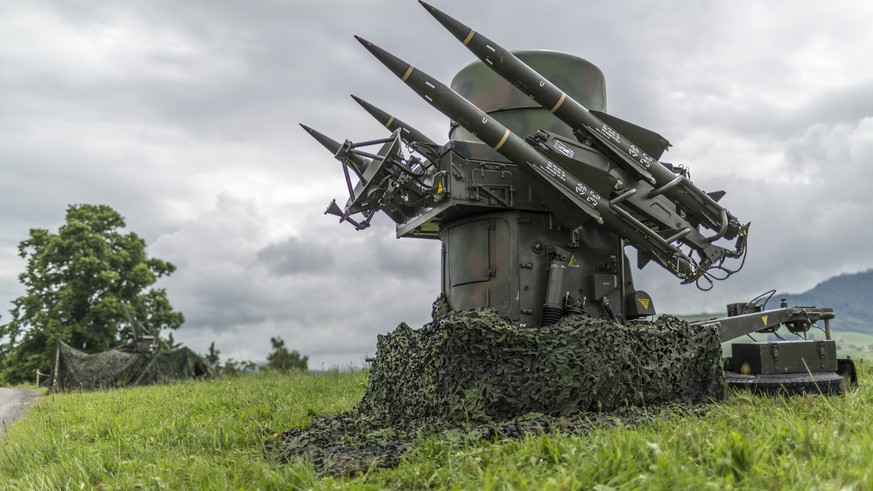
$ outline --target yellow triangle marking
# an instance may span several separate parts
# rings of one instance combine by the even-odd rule
[[[648,298],[639,298],[638,300],[645,310],[647,310],[649,309],[650,299]]]
[[[573,257],[572,255],[568,264],[568,267],[577,268],[581,267],[575,259],[575,255],[573,255]]]
[[[768,316],[769,315],[763,315],[761,318],[763,322],[764,325],[767,326]]]
[[[443,191],[443,187],[441,182],[438,182],[437,191],[435,192],[440,193],[444,192]]]

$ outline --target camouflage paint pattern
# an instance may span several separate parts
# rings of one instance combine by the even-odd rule
[[[464,68],[453,78],[450,87],[485,112],[491,115],[514,133],[523,137],[541,129],[572,137],[572,129],[478,60]],[[606,94],[605,79],[601,70],[586,60],[566,53],[540,50],[515,51],[517,56],[575,99],[593,110],[606,111]],[[452,139],[478,141],[475,137],[462,128],[454,128],[450,135]]]

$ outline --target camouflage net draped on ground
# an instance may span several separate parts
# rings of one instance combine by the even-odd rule
[[[89,354],[75,349],[60,341],[58,345],[57,364],[53,379],[49,382],[52,390],[88,390],[160,383],[176,380],[192,379],[198,377],[218,377],[217,371],[204,360],[188,348],[181,348],[166,352],[144,353],[123,352],[114,349],[94,354]]]
[[[574,315],[548,328],[516,329],[491,310],[439,313],[435,303],[435,321],[416,331],[402,323],[394,332],[378,338],[376,355],[363,399],[351,412],[315,420],[308,429],[295,428],[268,441],[268,447],[282,459],[311,458],[321,471],[340,474],[364,470],[371,466],[393,466],[419,436],[462,427],[474,436],[488,438],[496,434],[511,436],[530,430],[538,432],[561,428],[566,432],[582,431],[599,421],[615,421],[615,417],[648,418],[652,413],[633,407],[672,403],[700,403],[724,397],[720,342],[715,329],[693,328],[686,322],[667,315],[652,323],[617,324]]]

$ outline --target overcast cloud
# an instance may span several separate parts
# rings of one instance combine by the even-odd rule
[[[0,2],[0,322],[8,321],[9,302],[23,292],[17,278],[25,266],[15,249],[33,227],[58,229],[69,203],[106,203],[126,217],[128,228],[146,238],[151,255],[173,262],[179,269],[161,284],[188,321],[174,336],[202,354],[213,340],[225,358],[263,360],[272,336],[281,336],[293,348],[310,355],[311,367],[358,364],[375,350],[375,338],[404,320],[415,328],[426,321],[439,288],[439,243],[394,238],[393,224],[383,217],[362,233],[322,213],[330,199],[346,200],[340,165],[297,125],[302,122],[338,140],[383,137],[386,132],[347,96],[353,93],[387,110],[443,143],[449,123],[380,65],[351,36],[358,33],[446,82],[474,58],[413,0],[113,2],[84,1]],[[585,2],[433,0],[435,5],[510,49],[544,48],[572,52],[595,63],[606,73],[610,112],[659,132],[674,144],[663,160],[690,166],[695,184],[708,191],[726,189],[722,203],[742,220],[753,222],[745,270],[705,294],[653,266],[637,274],[637,286],[654,294],[656,307],[663,312],[720,311],[725,303],[749,299],[766,290],[800,292],[833,275],[873,268],[870,186],[873,181],[873,70],[868,51],[873,44],[873,2],[648,1]]]

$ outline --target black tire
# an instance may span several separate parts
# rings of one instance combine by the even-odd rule
[[[725,371],[726,384],[731,388],[750,391],[756,394],[783,395],[806,394],[838,395],[844,392],[846,384],[844,377],[839,374],[830,372],[754,375],[746,375],[730,371]]]

